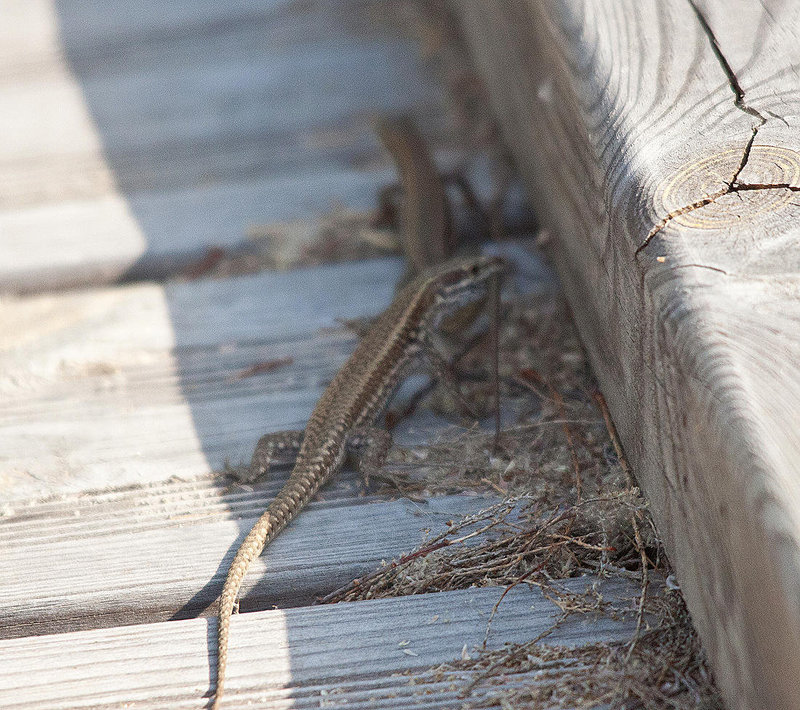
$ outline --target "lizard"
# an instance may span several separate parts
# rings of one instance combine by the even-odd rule
[[[218,619],[216,688],[211,710],[218,710],[224,689],[231,618],[242,582],[250,564],[311,499],[320,487],[340,470],[349,451],[360,455],[359,467],[363,472],[380,468],[391,446],[389,431],[370,428],[404,377],[420,364],[426,364],[447,378],[447,359],[435,348],[434,335],[444,319],[458,309],[485,298],[491,283],[502,275],[506,264],[498,257],[475,257],[451,260],[423,273],[400,291],[391,304],[373,323],[350,357],[329,384],[313,411],[304,432],[281,432],[262,436],[256,448],[250,465],[254,477],[266,471],[275,455],[296,451],[297,457],[288,481],[250,531],[240,546],[229,568],[221,595]]]
[[[489,219],[468,182],[458,172],[440,173],[431,153],[414,120],[408,115],[385,115],[377,116],[373,123],[374,129],[382,144],[394,161],[399,179],[399,185],[383,189],[378,197],[384,213],[392,209],[390,193],[399,187],[402,197],[400,208],[400,242],[407,261],[406,273],[398,282],[398,290],[414,276],[431,267],[455,256],[473,256],[480,251],[474,239],[468,240],[456,233],[451,206],[445,187],[446,183],[452,183],[460,190],[467,205],[488,225]],[[471,348],[458,345],[459,337],[468,330],[485,306],[485,302],[476,301],[452,314],[440,324],[440,333],[448,342],[450,351],[460,353],[450,361],[455,362]],[[473,417],[479,415],[461,396],[454,402],[450,398],[442,399],[440,390],[434,397],[433,409],[450,417],[456,413]],[[450,385],[455,375],[451,374],[445,384],[452,394],[456,390]]]

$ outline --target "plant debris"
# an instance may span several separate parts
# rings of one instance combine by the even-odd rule
[[[541,644],[542,638],[492,651],[483,649],[428,672],[460,685],[464,708],[590,708],[603,706],[627,708],[722,708],[721,701],[679,591],[667,589],[647,594],[651,578],[667,578],[671,571],[645,501],[636,485],[561,298],[552,292],[515,301],[504,318],[500,336],[500,380],[505,419],[512,412],[515,421],[501,432],[499,451],[491,454],[493,434],[477,426],[448,429],[429,445],[399,452],[381,474],[383,485],[413,496],[471,490],[500,494],[502,500],[473,515],[450,522],[447,532],[427,540],[417,549],[328,595],[321,602],[349,601],[487,586],[535,585],[562,609],[562,617],[589,612],[616,613],[595,599],[568,594],[552,583],[556,580],[588,574],[639,579],[642,591],[636,603],[637,629],[630,642],[566,648]],[[480,343],[459,362],[469,398],[491,400],[485,364],[489,361],[486,343]]]
[[[467,687],[472,698],[466,698],[461,708],[468,710],[483,708],[594,708],[600,706],[627,710],[673,708],[702,708],[706,710],[725,710],[709,671],[698,639],[679,592],[670,592],[653,600],[648,611],[658,619],[658,625],[641,635],[629,654],[629,644],[591,644],[575,648],[541,644],[536,641],[508,646],[500,650],[483,652],[475,659],[460,659],[430,671],[439,679],[465,679],[473,676]]]

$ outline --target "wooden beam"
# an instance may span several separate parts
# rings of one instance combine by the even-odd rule
[[[506,643],[523,643],[545,632],[561,615],[561,609],[536,589],[518,585],[500,600],[505,588],[483,588],[279,611],[263,611],[233,617],[225,707],[315,708],[326,707],[398,707],[429,710],[463,705],[458,693],[481,669],[455,673],[437,672],[434,667],[475,653],[486,637],[488,649],[499,649]],[[203,706],[202,696],[211,688],[215,658],[215,621],[195,619],[0,641],[0,706],[8,708],[55,710],[82,707],[197,708]],[[545,643],[573,646],[599,642],[628,641],[636,629],[635,611],[629,600],[638,592],[635,582],[584,577],[557,582],[557,588],[580,595],[594,584],[610,608],[606,615],[574,615],[547,636]],[[540,668],[512,674],[503,681],[512,686],[535,683],[542,673]],[[562,670],[557,662],[547,666],[552,675]]]
[[[628,454],[645,491],[729,707],[750,710],[800,707],[800,295],[800,81],[800,4],[776,1],[670,0],[460,0],[452,3],[488,87],[494,109],[551,236],[549,245]]]

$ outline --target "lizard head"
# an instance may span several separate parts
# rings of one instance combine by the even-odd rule
[[[486,295],[490,283],[501,276],[506,270],[506,263],[498,257],[482,256],[450,260],[429,273],[430,287],[434,293],[434,298],[443,311],[451,311],[472,302],[483,299]]]
[[[469,326],[482,308],[488,294],[490,284],[505,272],[507,265],[505,261],[497,257],[478,256],[450,260],[425,271],[406,286],[389,309],[406,311],[412,322],[421,317],[420,327],[437,329],[446,322],[450,321],[457,312],[462,313],[467,305],[478,309],[473,316],[465,319],[465,325],[445,329],[459,331]]]
[[[453,259],[426,272],[415,281],[418,293],[424,293],[424,301],[428,303],[427,325],[437,329],[441,327],[451,335],[468,328],[483,308],[488,294],[490,285],[506,271],[506,262],[499,257],[474,257]]]

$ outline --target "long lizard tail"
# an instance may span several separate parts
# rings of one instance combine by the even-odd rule
[[[218,623],[218,639],[217,674],[215,694],[211,709],[218,710],[224,687],[230,625],[230,621],[235,603],[245,575],[251,563],[262,552],[275,521],[272,511],[268,509],[259,519],[248,534],[237,552],[231,565],[221,594]]]
[[[227,662],[230,622],[234,606],[245,575],[252,561],[260,555],[266,545],[270,541],[282,530],[317,489],[318,485],[309,486],[301,476],[299,482],[290,480],[254,525],[239,548],[229,569],[221,595],[218,620],[217,669],[216,688],[211,710],[218,710],[224,689]]]

